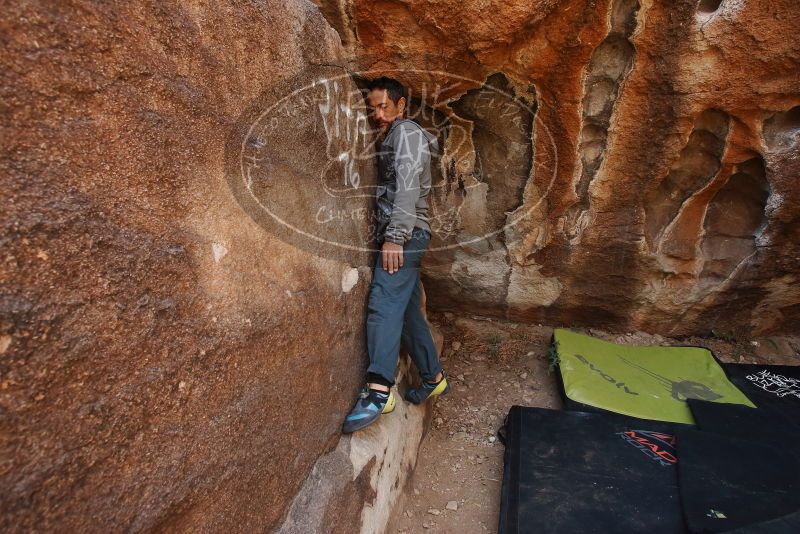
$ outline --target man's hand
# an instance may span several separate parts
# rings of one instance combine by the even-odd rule
[[[385,240],[381,250],[383,267],[384,270],[388,270],[390,274],[392,274],[400,269],[403,265],[403,246]]]

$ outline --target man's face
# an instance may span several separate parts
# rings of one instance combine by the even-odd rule
[[[401,96],[396,105],[390,98],[386,89],[374,89],[368,93],[368,102],[372,119],[381,130],[385,130],[396,118],[401,117],[405,106],[405,98]]]

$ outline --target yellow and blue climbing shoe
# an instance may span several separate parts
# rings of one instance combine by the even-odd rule
[[[386,392],[375,391],[364,388],[358,398],[355,405],[345,420],[342,431],[344,433],[351,433],[364,428],[372,424],[383,413],[390,413],[395,409],[396,401],[392,391]]]
[[[422,386],[417,388],[411,388],[406,392],[405,397],[406,400],[414,404],[420,404],[431,398],[449,393],[450,387],[444,374],[439,382],[431,383],[423,381]]]

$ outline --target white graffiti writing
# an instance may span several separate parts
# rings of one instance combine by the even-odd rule
[[[348,91],[346,87],[337,80],[324,79],[314,83],[314,86],[320,85],[324,90],[324,96],[317,104],[327,138],[329,162],[334,161],[343,165],[344,185],[354,188],[358,188],[360,184],[360,176],[357,166],[357,162],[362,159],[369,146],[367,116],[363,110],[353,108],[357,106],[364,109],[363,98],[358,90]]]
[[[792,396],[800,399],[800,380],[769,372],[768,370],[763,370],[746,377],[758,387],[779,397],[783,397]]]

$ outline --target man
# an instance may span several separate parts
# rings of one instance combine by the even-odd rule
[[[380,129],[378,160],[379,181],[376,192],[378,213],[378,242],[380,250],[375,267],[369,298],[367,322],[367,343],[370,361],[367,376],[367,388],[362,392],[344,423],[343,433],[353,432],[372,424],[380,415],[394,410],[395,400],[392,390],[397,366],[401,339],[414,360],[422,378],[421,387],[409,389],[404,396],[407,401],[418,404],[449,391],[449,386],[442,370],[430,329],[421,309],[420,269],[422,259],[431,238],[427,199],[431,186],[431,153],[439,149],[436,137],[405,117],[407,102],[403,85],[394,79],[382,77],[370,82],[368,100],[373,120]]]

